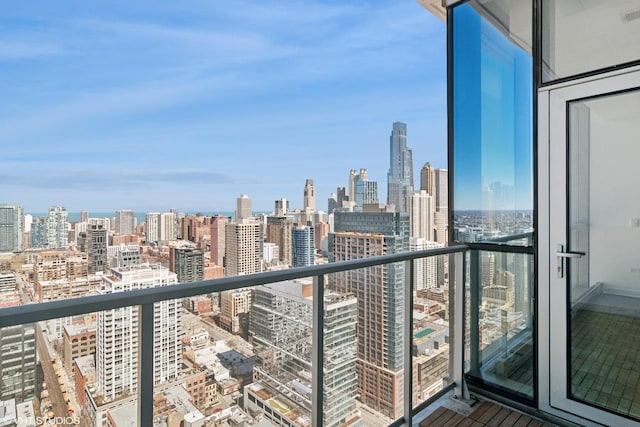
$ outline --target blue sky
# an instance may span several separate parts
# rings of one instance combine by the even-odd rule
[[[273,210],[273,200],[283,197],[291,200],[291,208],[301,207],[305,179],[314,179],[319,209],[325,210],[328,195],[347,183],[349,169],[368,168],[370,179],[379,181],[380,197],[385,199],[391,123],[400,120],[408,124],[408,145],[413,148],[416,183],[424,161],[446,168],[446,59],[445,25],[412,0],[330,1],[139,1],[131,2],[39,1],[19,2],[4,10],[0,25],[0,86],[3,100],[0,104],[0,203],[18,203],[28,212],[42,212],[52,205],[62,205],[72,212],[84,209],[96,212],[130,209],[138,211],[226,211],[235,209],[235,198],[244,192],[252,198],[254,211]]]

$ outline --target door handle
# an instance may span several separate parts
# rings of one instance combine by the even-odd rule
[[[557,248],[556,257],[557,255],[557,270],[558,278],[564,278],[564,259],[567,258],[579,259],[586,255],[586,252],[576,251],[569,251],[565,252],[563,245],[559,244]]]

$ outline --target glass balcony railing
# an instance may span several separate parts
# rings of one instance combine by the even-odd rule
[[[465,378],[469,384],[494,391],[526,404],[532,404],[535,400],[536,364],[534,334],[534,262],[532,233],[524,233],[494,240],[470,244],[471,249],[467,254],[469,276],[465,285],[465,316],[467,320],[465,331]]]
[[[414,415],[445,392],[462,386],[463,364],[463,296],[468,246],[461,245],[278,271],[3,308],[0,312],[0,345],[18,346],[22,356],[19,369],[2,366],[3,385],[11,378],[16,389],[22,387],[21,401],[28,402],[36,419],[101,425],[106,418],[133,421],[142,426],[169,423],[177,419],[219,421],[226,417],[264,419],[278,425],[303,426],[383,426],[410,423]],[[221,307],[215,323],[212,316],[210,306]],[[418,280],[427,271],[432,280]]]

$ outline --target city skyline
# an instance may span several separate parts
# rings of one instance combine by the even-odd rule
[[[349,4],[306,1],[253,4],[201,4],[190,9],[180,5],[153,3],[154,14],[149,14],[150,3],[102,6],[32,3],[7,10],[5,39],[0,46],[0,80],[11,102],[0,108],[0,131],[3,136],[3,201],[20,205],[28,212],[42,212],[52,205],[64,205],[69,211],[125,209],[152,212],[177,208],[186,211],[211,210],[232,211],[237,195],[249,194],[257,211],[270,211],[276,198],[289,198],[292,208],[302,207],[304,181],[313,178],[320,209],[336,187],[345,185],[344,174],[354,168],[368,168],[371,180],[384,184],[388,167],[388,139],[390,124],[398,120],[408,124],[408,143],[412,146],[416,165],[427,161],[446,169],[446,97],[445,24],[423,11],[418,2],[362,2]]]

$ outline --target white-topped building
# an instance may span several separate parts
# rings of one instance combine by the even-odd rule
[[[139,357],[138,353],[139,335],[138,331],[139,319],[137,306],[99,312],[97,324],[98,335],[96,364],[98,392],[106,401],[110,401],[126,393],[135,393],[139,382],[137,369]],[[154,346],[153,351],[161,358],[154,358],[154,384],[159,384],[176,378],[181,357],[179,336],[181,315],[179,300],[170,300],[155,304]],[[115,268],[103,276],[102,293],[119,292],[177,284],[177,275],[158,264],[144,264],[134,266]]]

